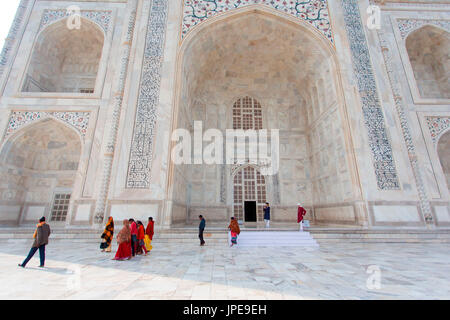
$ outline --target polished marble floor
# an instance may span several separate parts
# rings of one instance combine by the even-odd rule
[[[29,251],[29,240],[10,241],[0,241],[0,281],[2,285],[0,299],[204,299],[450,299],[450,244],[398,244],[322,243],[319,249],[293,248],[232,248],[217,246],[200,247],[196,244],[154,243],[154,250],[148,255],[121,262],[112,260],[114,253],[101,253],[97,244],[68,241],[53,241],[47,248],[46,268],[40,270],[38,252],[25,269],[17,267]]]

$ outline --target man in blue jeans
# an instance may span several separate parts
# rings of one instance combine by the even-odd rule
[[[34,240],[32,247],[26,259],[19,266],[24,268],[29,261],[34,255],[39,248],[40,258],[40,265],[39,267],[43,268],[45,264],[45,247],[48,243],[48,241],[51,231],[49,225],[45,221],[45,217],[43,217],[39,220],[39,224],[37,224],[37,228],[33,236]]]

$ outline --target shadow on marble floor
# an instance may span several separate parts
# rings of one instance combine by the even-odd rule
[[[210,299],[425,299],[436,299],[449,298],[450,277],[448,273],[450,266],[450,251],[437,244],[368,244],[342,243],[323,245],[318,249],[282,248],[230,248],[226,246],[207,246],[201,248],[193,244],[170,244],[154,243],[154,250],[147,256],[139,256],[128,261],[113,261],[116,246],[111,253],[101,253],[96,243],[52,241],[47,248],[47,267],[43,269],[35,267],[39,264],[39,254],[32,259],[25,270],[17,267],[29,251],[29,241],[0,242],[0,268],[6,272],[0,273],[0,282],[11,289],[12,296],[20,293],[14,288],[25,280],[33,282],[36,275],[42,280],[39,285],[57,298],[101,298],[120,299],[149,298]],[[368,266],[380,266],[382,285],[377,291],[367,289]],[[83,284],[81,290],[67,291],[64,285],[77,274]]]

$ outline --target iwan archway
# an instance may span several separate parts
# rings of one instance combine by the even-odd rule
[[[23,128],[6,141],[3,145],[0,154],[0,195],[0,207],[5,214],[2,217],[2,223],[9,224],[33,224],[44,215],[54,225],[61,226],[66,225],[70,220],[69,212],[75,185],[79,171],[82,148],[82,141],[76,130],[58,120],[51,118],[45,118]]]
[[[266,197],[272,208],[272,221],[276,223],[296,223],[296,205],[299,201],[307,208],[314,223],[356,225],[365,223],[360,217],[366,215],[355,204],[360,195],[358,179],[352,154],[352,148],[335,51],[332,42],[308,23],[262,5],[255,5],[236,10],[207,20],[194,28],[184,39],[179,51],[176,82],[177,92],[173,118],[173,129],[182,128],[193,131],[194,121],[202,121],[204,130],[215,128],[221,131],[235,127],[233,113],[236,102],[246,98],[259,103],[260,107],[260,117],[256,122],[263,129],[279,129],[280,149],[279,173],[264,177]],[[195,222],[199,214],[207,215],[208,220],[224,224],[232,216],[236,215],[235,182],[236,165],[175,165],[171,160],[168,188],[169,210],[174,225]],[[247,199],[242,199],[243,207]]]

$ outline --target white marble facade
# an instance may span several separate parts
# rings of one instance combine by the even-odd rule
[[[271,203],[273,222],[296,223],[296,203],[302,202],[313,225],[330,226],[445,228],[450,228],[450,137],[450,60],[450,6],[441,1],[387,0],[383,1],[351,0],[270,1],[262,0],[203,1],[179,0],[132,0],[68,1],[22,0],[0,60],[0,225],[28,225],[42,215],[52,219],[58,194],[71,195],[62,206],[63,219],[51,222],[62,227],[94,227],[110,216],[117,219],[154,217],[160,228],[193,223],[199,214],[204,214],[208,221],[224,224],[235,214],[234,178],[242,168],[230,165],[173,165],[171,134],[177,127],[193,131],[194,121],[202,121],[204,129],[215,128],[223,132],[233,127],[233,104],[247,96],[261,104],[262,128],[280,130],[280,169],[278,175],[265,177],[265,199]],[[380,7],[380,28],[368,28],[370,4]]]

